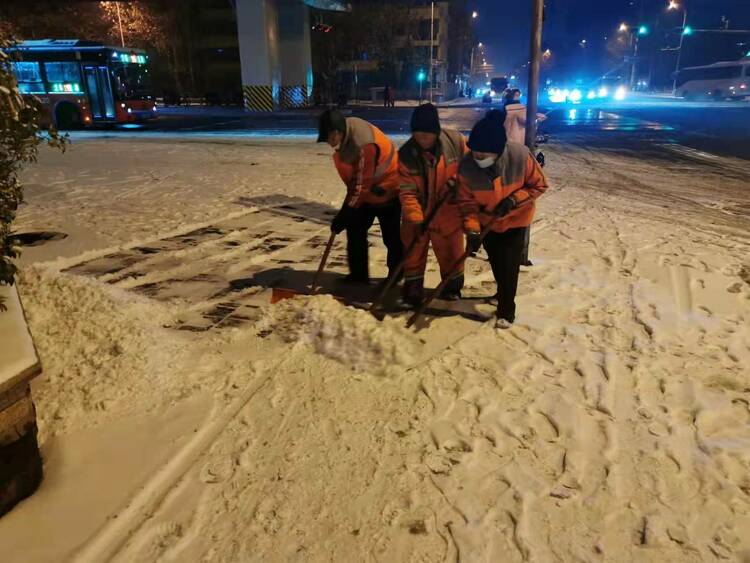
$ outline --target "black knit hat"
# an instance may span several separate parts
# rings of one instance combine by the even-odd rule
[[[468,143],[468,147],[473,151],[486,153],[503,154],[507,141],[507,137],[504,124],[506,113],[504,110],[491,110],[484,118],[477,122],[471,132]]]
[[[319,125],[318,129],[319,133],[317,142],[327,142],[329,134],[334,131],[338,131],[346,135],[346,119],[340,111],[333,109],[329,109],[322,113],[319,119]]]
[[[411,132],[423,132],[439,134],[441,130],[441,127],[437,108],[432,103],[427,103],[417,107],[414,111],[411,118]]]

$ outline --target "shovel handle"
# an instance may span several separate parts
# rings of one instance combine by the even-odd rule
[[[326,266],[332,247],[336,237],[336,233],[332,232],[330,236],[326,246],[317,271],[313,279],[310,290],[310,295],[315,294],[319,286],[319,279]]]

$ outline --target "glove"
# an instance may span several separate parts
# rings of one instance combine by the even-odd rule
[[[517,207],[517,202],[513,196],[509,196],[502,200],[495,208],[493,214],[498,217],[504,217],[514,209]]]
[[[481,237],[480,233],[476,232],[470,232],[466,234],[467,240],[466,250],[470,255],[474,255],[478,252],[481,247]]]
[[[342,232],[347,228],[352,216],[352,208],[346,204],[337,214],[332,221],[331,226],[331,231],[336,234],[340,234]]]

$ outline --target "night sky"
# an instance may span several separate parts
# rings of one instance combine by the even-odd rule
[[[658,17],[666,24],[671,16],[677,25],[681,24],[680,15],[665,13],[668,0],[546,0],[546,14],[544,47],[556,51],[562,46],[569,46],[586,38],[591,45],[603,49],[605,35],[612,34],[621,21],[639,22],[641,9],[647,22],[655,22]],[[495,64],[498,73],[511,70],[523,62],[528,51],[531,10],[531,0],[475,0],[475,6],[480,15],[476,25],[478,39],[486,45],[491,63]],[[732,28],[750,29],[750,0],[681,0],[688,7],[689,25],[698,28],[718,28],[721,16],[726,15],[730,20]],[[700,41],[697,37],[691,41]]]

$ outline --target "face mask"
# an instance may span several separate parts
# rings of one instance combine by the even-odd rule
[[[476,163],[480,168],[485,169],[493,165],[496,160],[495,158],[490,157],[481,160],[475,159],[477,158],[474,159]]]

